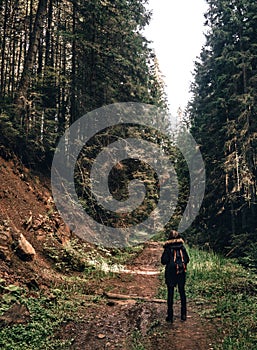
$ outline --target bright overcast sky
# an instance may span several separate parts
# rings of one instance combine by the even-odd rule
[[[204,34],[204,13],[207,8],[205,0],[149,0],[149,8],[153,13],[151,22],[145,33],[146,37],[154,43],[150,46],[154,48],[158,59],[161,71],[165,77],[165,81],[167,88],[168,99],[172,116],[175,116],[179,107],[184,109],[190,97],[189,91],[190,83],[193,79],[192,74],[194,67],[194,62],[197,56],[199,56],[201,49],[205,41]]]

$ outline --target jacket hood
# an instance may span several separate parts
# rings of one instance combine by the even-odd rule
[[[165,242],[164,246],[166,246],[170,244],[184,244],[184,240],[181,238],[175,238],[170,240],[169,240]]]

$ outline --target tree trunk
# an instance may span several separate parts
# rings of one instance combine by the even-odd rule
[[[72,45],[72,62],[71,81],[71,102],[70,100],[71,106],[71,111],[70,124],[71,124],[77,119],[76,114],[76,21],[77,5],[75,0],[73,3],[73,10],[72,29],[73,36]]]
[[[38,50],[40,37],[44,21],[44,17],[46,13],[48,0],[39,0],[36,16],[33,29],[30,40],[28,51],[25,58],[24,66],[22,74],[17,91],[17,98],[16,102],[19,108],[23,108],[23,104],[27,99],[29,84],[32,71],[36,58],[37,52]]]
[[[162,299],[153,298],[140,296],[132,295],[131,295],[120,294],[107,292],[103,294],[109,299],[126,300],[139,300],[147,302],[160,303],[167,303],[167,301]]]
[[[53,57],[52,53],[53,54],[50,49],[51,41],[51,30],[53,18],[53,0],[49,0],[48,20],[46,35],[45,40],[46,49],[45,58],[45,67],[53,66],[52,58],[51,60],[49,59]]]
[[[5,58],[6,40],[7,21],[8,15],[8,4],[6,0],[5,2],[5,10],[4,15],[3,32],[3,36],[1,48],[1,75],[0,90],[0,94],[1,98],[3,98],[5,94]]]

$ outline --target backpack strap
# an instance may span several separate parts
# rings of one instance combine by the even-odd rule
[[[174,263],[176,267],[176,272],[178,275],[179,270],[178,272],[179,268],[177,263],[176,265],[177,252],[175,248],[173,251],[173,257]]]
[[[183,266],[185,273],[186,271],[186,265],[184,261],[184,257],[182,249],[180,249],[180,252]]]

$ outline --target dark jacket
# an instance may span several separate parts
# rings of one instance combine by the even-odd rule
[[[182,274],[177,274],[176,268],[173,255],[174,249],[181,249],[182,252],[185,265],[189,264],[189,257],[185,247],[184,246],[184,242],[182,238],[176,238],[166,242],[164,245],[164,250],[161,259],[161,263],[166,266],[165,267],[165,281],[167,285],[173,285],[175,286],[178,282],[178,278],[181,278],[185,280],[185,272],[182,272]]]

